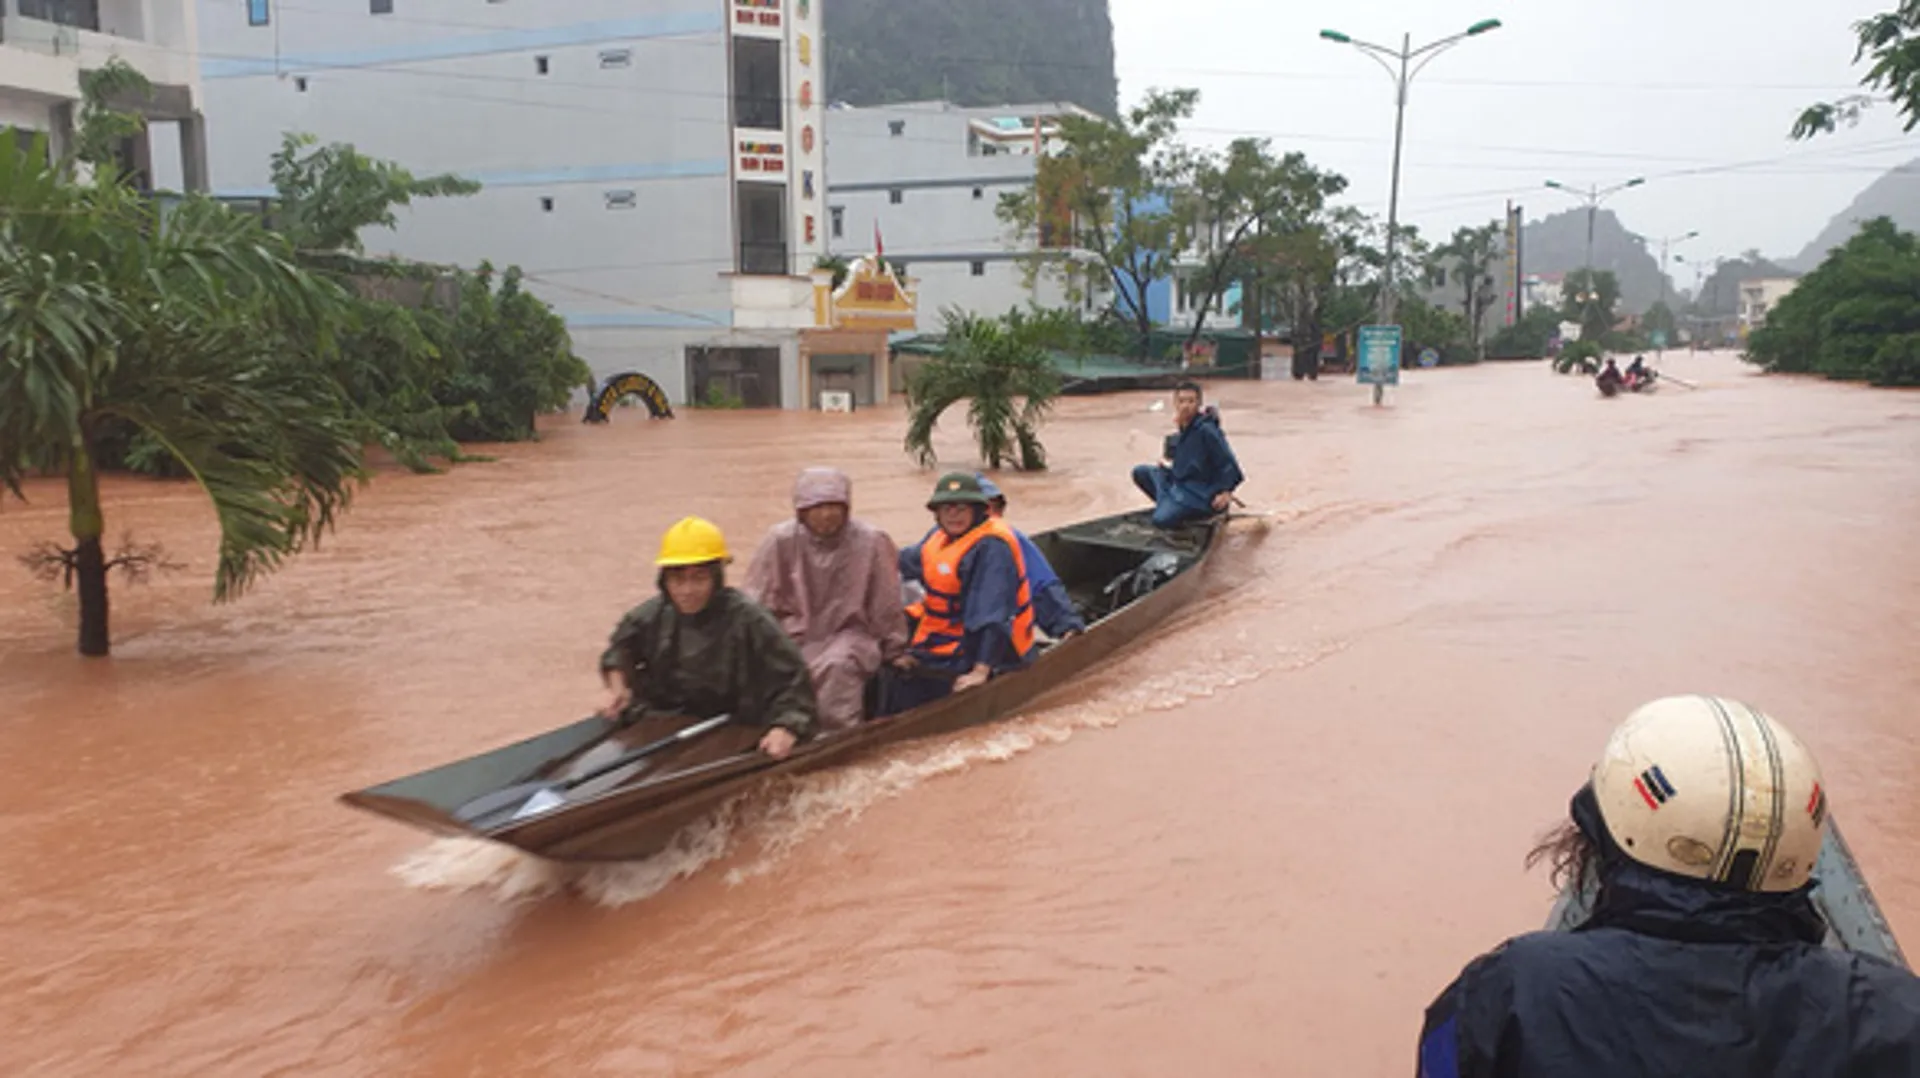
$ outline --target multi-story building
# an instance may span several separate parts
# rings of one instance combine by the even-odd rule
[[[1738,335],[1743,341],[1752,330],[1765,324],[1767,313],[1791,292],[1797,284],[1797,278],[1789,277],[1743,279],[1739,284],[1738,319]]]
[[[1098,117],[1077,105],[1057,103],[974,108],[935,101],[871,107],[832,106],[826,113],[828,168],[826,243],[836,253],[860,255],[882,245],[886,259],[916,286],[921,330],[937,330],[941,310],[949,306],[994,316],[1031,303],[1054,308],[1067,302],[1067,289],[1054,274],[1027,272],[1034,256],[1068,258],[1066,248],[1043,247],[1039,236],[1016,237],[996,215],[1001,195],[1033,186],[1041,158],[1057,148],[1061,116]],[[1092,310],[1098,297],[1083,294],[1079,300]]]
[[[578,351],[600,376],[633,369],[654,378],[674,401],[698,401],[715,392],[758,406],[798,407],[805,399],[799,331],[814,324],[813,263],[827,250],[819,3],[814,0],[543,0],[533,3],[466,0],[237,0],[201,5],[199,27],[212,182],[218,195],[270,197],[270,159],[287,132],[302,132],[400,163],[416,174],[457,173],[484,185],[476,196],[418,200],[393,230],[365,234],[368,252],[470,267],[483,262],[522,267],[529,287],[565,317]]]
[[[152,84],[153,93],[143,99],[114,101],[117,106],[140,111],[154,126],[122,147],[122,160],[140,186],[151,187],[155,141],[176,136],[178,147],[160,147],[175,163],[181,184],[192,191],[205,189],[207,170],[197,65],[194,0],[0,0],[0,126],[13,127],[22,141],[44,133],[51,155],[62,156],[68,148],[81,98],[81,72],[102,68],[116,57],[139,72]]]

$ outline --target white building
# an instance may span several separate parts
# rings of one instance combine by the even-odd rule
[[[937,331],[942,309],[950,306],[990,316],[1030,304],[1056,308],[1067,302],[1065,285],[1051,275],[1025,273],[1029,260],[1041,250],[1037,236],[1018,241],[995,214],[1001,195],[1033,186],[1041,157],[1058,147],[1058,119],[1063,116],[1098,117],[1077,105],[1057,103],[971,108],[937,101],[857,108],[837,104],[826,112],[828,167],[827,245],[843,257],[873,252],[877,235],[887,260],[912,279],[917,289],[920,330]]]
[[[1791,277],[1769,277],[1742,280],[1739,284],[1738,319],[1738,333],[1743,340],[1751,331],[1764,325],[1768,312],[1796,288],[1799,279]]]
[[[122,157],[141,187],[151,187],[153,150],[157,148],[174,163],[179,184],[193,190],[204,190],[207,175],[196,55],[194,0],[0,0],[0,125],[17,129],[23,140],[37,133],[48,135],[50,153],[60,157],[68,149],[81,96],[81,71],[99,69],[116,57],[143,74],[153,86],[153,94],[144,101],[119,101],[114,104],[143,113],[153,125],[145,135],[129,140]]]
[[[813,264],[826,248],[820,5],[810,0],[298,0],[205,0],[198,26],[213,189],[222,196],[271,196],[269,162],[287,131],[306,132],[403,165],[416,174],[457,173],[484,184],[477,196],[416,201],[395,230],[364,234],[367,252],[472,267],[483,261],[523,267],[529,287],[565,317],[578,351],[600,376],[634,369],[656,380],[676,403],[705,397],[714,386],[753,405],[797,407],[806,399],[799,331],[814,324]]]

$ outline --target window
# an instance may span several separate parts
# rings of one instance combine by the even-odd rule
[[[830,216],[830,230],[832,238],[844,238],[844,206],[834,206],[829,208]]]
[[[247,9],[249,26],[268,26],[270,16],[269,7],[269,0],[248,0]]]
[[[981,187],[974,187],[971,192],[973,200],[982,200],[984,197],[984,189]]]
[[[637,204],[637,196],[633,190],[614,190],[606,192],[604,196],[606,205],[609,210],[622,210],[633,209]]]
[[[18,10],[20,16],[91,31],[99,32],[101,28],[99,0],[20,0]]]
[[[554,198],[550,196],[544,196],[539,199],[540,206],[543,212],[552,212],[554,208],[555,202]]]
[[[306,77],[302,76],[298,76],[293,79],[296,92],[305,93],[308,89],[308,81]]]
[[[734,122],[737,127],[761,130],[783,130],[783,95],[781,83],[781,43],[773,40],[736,38],[732,41],[733,67]]]
[[[891,267],[897,276],[903,281],[907,278],[909,268],[907,263],[895,261],[897,262],[891,263]]]
[[[631,49],[607,49],[599,53],[599,62],[602,69],[623,68],[631,66],[632,54]]]
[[[890,137],[900,137],[904,135],[905,124],[905,120],[895,120],[888,123]]]
[[[983,261],[973,261],[970,266],[971,276],[976,277],[984,277],[986,270],[986,263]]]
[[[740,274],[779,276],[788,274],[786,214],[787,186],[738,181],[736,188],[739,245],[737,269]]]
[[[370,0],[370,13],[375,15],[388,14],[393,14],[393,0]]]
[[[889,202],[896,205],[904,203],[904,193],[902,189],[890,189],[889,194]]]
[[[534,57],[536,74],[544,76],[550,73],[550,64],[549,57],[545,55],[538,55]]]

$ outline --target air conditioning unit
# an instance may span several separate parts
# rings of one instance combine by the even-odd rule
[[[854,410],[854,398],[852,393],[847,391],[824,391],[819,394],[819,409],[824,412],[850,412]]]

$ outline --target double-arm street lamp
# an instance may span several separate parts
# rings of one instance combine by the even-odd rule
[[[1602,190],[1596,185],[1584,191],[1550,180],[1545,183],[1546,187],[1561,191],[1586,202],[1588,209],[1588,221],[1585,264],[1588,274],[1590,288],[1593,265],[1593,245],[1598,206],[1606,197],[1623,190],[1641,185],[1647,181],[1642,177],[1638,177]]]
[[[1668,268],[1672,261],[1683,261],[1678,255],[1669,256],[1670,247],[1699,236],[1699,231],[1690,231],[1679,236],[1663,237],[1656,241],[1660,249],[1661,301],[1664,306],[1668,302],[1669,290]]]
[[[1395,298],[1395,254],[1397,243],[1397,213],[1403,128],[1408,86],[1412,78],[1439,53],[1468,38],[1499,28],[1502,23],[1496,19],[1487,19],[1475,23],[1464,31],[1417,48],[1412,48],[1410,35],[1403,35],[1402,47],[1394,49],[1354,39],[1348,35],[1334,30],[1321,30],[1320,37],[1339,44],[1352,45],[1382,65],[1394,81],[1396,88],[1396,114],[1386,246],[1386,260],[1380,304],[1381,324],[1392,324]],[[1423,57],[1420,64],[1410,68],[1411,61]]]

